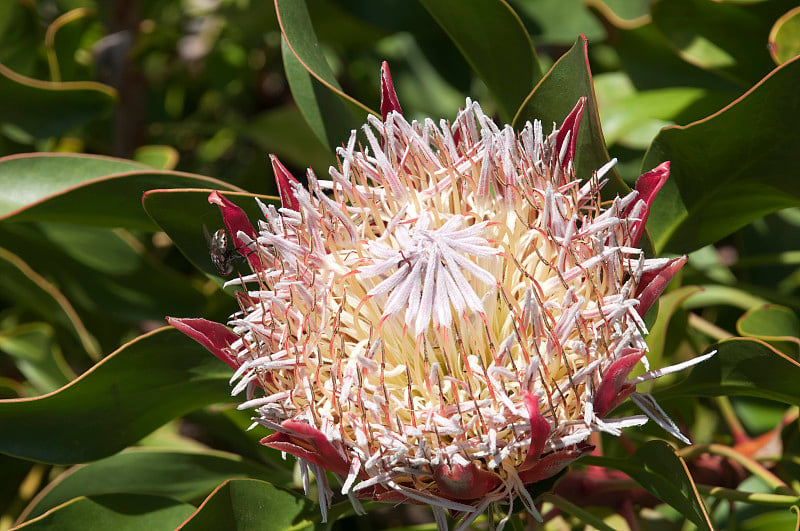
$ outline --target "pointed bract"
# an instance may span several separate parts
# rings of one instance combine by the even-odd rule
[[[637,310],[640,316],[644,316],[688,259],[686,255],[683,256],[675,258],[666,263],[662,268],[652,271],[644,272],[636,290],[636,298],[640,301]]]
[[[567,168],[572,161],[574,161],[577,147],[579,128],[587,99],[585,96],[580,98],[578,102],[559,128],[556,137],[556,147],[559,153],[563,148],[565,141],[568,141],[568,147],[564,159],[561,164],[562,168]]]
[[[270,154],[270,158],[281,202],[282,207],[297,211],[299,207],[299,202],[295,196],[294,187],[300,183],[283,165],[275,155]]]
[[[380,103],[382,119],[385,121],[391,112],[396,112],[402,115],[402,110],[397,97],[389,69],[388,62],[384,61],[381,66],[380,87]]]
[[[593,406],[595,414],[602,417],[609,413],[635,390],[635,386],[626,383],[628,375],[645,354],[645,349],[625,349],[618,360],[611,364],[604,376],[594,396]]]
[[[246,213],[242,209],[225,197],[218,191],[212,191],[208,198],[208,203],[215,204],[219,207],[224,223],[233,243],[235,248],[239,254],[247,258],[252,267],[260,267],[260,261],[257,254],[248,247],[247,243],[238,236],[241,231],[253,240],[257,239],[257,234],[249,220]]]
[[[237,341],[240,337],[227,327],[219,323],[199,318],[182,318],[166,317],[168,323],[199,343],[234,370],[240,366],[230,352],[229,346]]]
[[[640,219],[634,223],[631,233],[631,244],[635,246],[639,245],[642,236],[644,232],[651,208],[657,194],[666,182],[670,173],[670,162],[666,161],[655,168],[641,175],[637,180],[635,184],[635,189],[639,195],[638,199],[645,203],[644,208],[639,217]]]
[[[293,455],[298,458],[306,460],[332,472],[342,475],[348,475],[349,465],[342,455],[328,440],[325,434],[303,422],[291,420],[284,421],[281,425],[286,431],[277,431],[261,440],[261,444]]]

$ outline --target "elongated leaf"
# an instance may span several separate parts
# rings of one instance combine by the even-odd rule
[[[58,288],[32,268],[29,264],[17,255],[0,247],[0,284],[3,299],[33,311],[44,320],[61,327],[77,339],[90,357],[95,358],[99,355],[96,343],[70,302]]]
[[[70,369],[53,344],[53,328],[43,323],[28,323],[7,331],[0,332],[0,350],[7,354],[14,360],[16,369],[22,373],[28,383],[41,393],[47,393],[67,384],[69,380],[68,376]]]
[[[22,75],[0,63],[0,123],[10,123],[33,138],[38,139],[61,135],[82,124],[103,115],[111,109],[116,100],[116,92],[111,87],[94,82],[66,82],[60,83],[36,80]]]
[[[313,518],[319,520],[318,509],[305,497],[257,480],[239,479],[226,482],[213,492],[198,509],[179,529],[184,531],[218,529],[237,531],[289,530],[296,531],[314,528]]]
[[[192,505],[178,502],[169,498],[139,494],[107,494],[88,498],[77,498],[58,507],[52,511],[15,529],[30,531],[48,531],[56,529],[63,531],[85,531],[88,525],[95,529],[113,529],[119,531],[171,531],[195,509]]]
[[[676,455],[672,447],[663,441],[656,440],[648,442],[637,450],[629,459],[620,459],[589,457],[582,459],[585,463],[617,469],[629,475],[653,495],[672,506],[701,529],[713,530],[706,507],[688,470],[685,461]]]
[[[326,60],[313,28],[305,2],[299,2],[292,0],[274,0],[283,37],[282,52],[286,74],[294,99],[310,127],[321,141],[332,150],[346,142],[352,129],[356,129],[366,121],[366,114],[376,112],[344,93]],[[379,72],[376,64],[375,74],[377,78]]]
[[[225,480],[233,478],[253,478],[269,481],[283,481],[290,480],[285,469],[267,468],[259,464],[243,460],[236,456],[219,452],[193,453],[174,451],[158,451],[134,449],[91,463],[74,467],[59,477],[58,481],[49,485],[25,511],[21,518],[28,520],[36,517],[64,502],[80,496],[95,496],[101,494],[121,493],[144,494],[168,497],[179,501],[190,502],[204,498]]]
[[[17,155],[0,158],[0,218],[9,221],[49,221],[151,230],[155,227],[141,208],[140,198],[145,191],[154,188],[176,188],[199,187],[227,190],[238,189],[229,184],[207,177],[179,172],[153,170],[139,163],[106,157],[54,153]]]
[[[55,392],[37,398],[0,400],[0,420],[4,435],[0,440],[0,453],[51,463],[68,464],[83,462],[108,456],[134,443],[161,425],[185,413],[212,403],[229,401],[228,385],[229,373],[225,365],[176,330],[165,328],[139,337],[108,356],[81,377]]]
[[[778,64],[785,62],[800,54],[800,7],[796,7],[786,13],[777,20],[770,31],[769,42],[769,51],[774,61]]]
[[[522,103],[542,76],[540,67],[528,33],[518,16],[504,0],[480,0],[471,2],[466,10],[460,0],[420,0],[423,5],[451,38],[467,61],[484,82],[495,97],[500,114],[505,121],[511,121]]]
[[[789,308],[777,305],[765,305],[747,311],[737,322],[736,327],[740,335],[757,338],[769,343],[782,352],[796,356],[800,351],[800,318]]]
[[[672,161],[670,178],[660,192],[651,210],[648,226],[658,251],[687,252],[713,242],[763,215],[787,207],[800,205],[800,181],[794,177],[795,168],[800,167],[800,153],[794,124],[800,119],[800,92],[796,90],[796,81],[800,75],[800,57],[777,68],[759,84],[726,108],[704,120],[685,126],[667,127],[655,138],[646,155],[643,168],[649,168],[667,160]]]
[[[582,35],[569,51],[560,58],[534,89],[518,111],[513,121],[514,128],[521,128],[526,121],[540,120],[546,133],[552,130],[552,124],[560,125],[581,97],[588,97],[580,126],[576,151],[576,177],[583,179],[591,178],[592,173],[610,160],[604,141],[597,110],[587,53],[588,42]],[[628,190],[616,171],[612,169],[606,176],[610,180],[603,191],[605,196],[612,197],[617,193],[623,194]]]
[[[210,233],[224,227],[217,207],[208,203],[208,197],[212,190],[151,190],[144,195],[143,202],[144,208],[159,227],[166,232],[181,251],[197,268],[211,275],[219,275],[210,260],[208,247],[203,236],[202,226],[206,225]],[[257,219],[264,218],[255,200],[256,195],[226,193],[225,196],[247,212],[251,223],[256,227]],[[279,202],[279,198],[268,196],[258,196],[264,203]],[[243,266],[242,272],[247,269],[243,261],[234,263],[234,267]]]
[[[652,366],[659,367],[662,365],[661,360],[665,350],[669,336],[667,332],[670,325],[675,314],[679,309],[681,304],[689,297],[703,290],[696,286],[683,286],[660,297],[657,316],[654,324],[650,326],[647,341],[650,350],[647,355],[648,359]],[[684,334],[678,334],[682,337]]]
[[[723,76],[736,81],[744,87],[750,86],[767,74],[774,65],[770,59],[766,45],[752,46],[757,42],[763,42],[771,24],[780,13],[797,4],[795,0],[775,0],[760,4],[738,5],[728,2],[709,2],[705,0],[662,0],[654,2],[651,11],[653,23],[686,61],[710,70],[716,70]]]
[[[800,364],[760,340],[745,338],[734,338],[717,343],[714,347],[717,351],[716,355],[694,367],[688,377],[674,386],[656,393],[658,400],[674,397],[721,396],[719,395],[760,397],[795,405],[800,405],[800,388],[797,384],[800,379]]]

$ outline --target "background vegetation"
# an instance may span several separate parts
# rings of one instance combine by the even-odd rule
[[[334,162],[332,152],[378,103],[379,64],[388,60],[405,115],[453,118],[468,95],[505,123],[560,122],[581,95],[590,97],[580,137],[579,174],[586,178],[612,155],[620,160],[607,193],[624,190],[642,172],[671,159],[673,174],[652,209],[649,225],[653,255],[689,253],[689,263],[659,306],[649,314],[651,365],[661,367],[717,348],[718,356],[686,375],[659,383],[654,393],[695,444],[685,448],[653,426],[603,441],[604,457],[582,459],[543,502],[552,527],[679,529],[686,525],[754,530],[795,528],[800,491],[800,447],[796,407],[800,401],[800,237],[800,90],[800,17],[794,0],[720,0],[508,0],[277,0],[273,3],[250,0],[6,0],[0,6],[0,357],[0,528],[71,528],[190,529],[273,529],[322,527],[315,503],[298,494],[295,464],[258,445],[262,432],[246,432],[249,415],[232,407],[226,367],[174,329],[162,329],[164,316],[201,316],[223,322],[236,305],[210,263],[201,227],[220,228],[219,213],[205,201],[210,189],[220,189],[256,217],[252,194],[276,194],[267,154],[274,153],[299,176],[309,166],[321,177]],[[433,525],[425,509],[371,506],[368,517],[355,518],[347,503],[333,507],[339,529]],[[517,515],[512,526],[534,526],[526,515]]]

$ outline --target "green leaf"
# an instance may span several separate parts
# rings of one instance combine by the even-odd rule
[[[671,176],[658,195],[651,210],[648,225],[658,252],[688,252],[717,240],[765,214],[784,208],[800,205],[800,182],[793,177],[795,168],[800,167],[800,150],[796,149],[796,134],[794,123],[800,120],[800,95],[795,84],[800,74],[800,58],[780,66],[760,83],[726,108],[704,120],[685,126],[667,127],[655,138],[646,155],[643,168],[651,168],[666,160],[671,160]]]
[[[653,23],[686,61],[714,71],[746,87],[756,82],[768,73],[773,66],[766,45],[754,46],[753,43],[763,43],[770,26],[777,16],[781,6],[789,4],[781,0],[750,5],[737,5],[725,2],[710,2],[706,0],[661,0],[654,3],[651,10]]]
[[[658,312],[654,324],[650,326],[649,333],[646,339],[649,348],[648,359],[651,365],[658,367],[662,366],[661,360],[665,352],[667,341],[669,337],[667,332],[673,317],[685,300],[696,293],[702,292],[702,288],[695,286],[684,286],[661,296],[658,300]]]
[[[35,499],[22,515],[25,520],[35,518],[58,505],[80,496],[91,496],[116,493],[145,494],[165,497],[188,503],[204,498],[225,480],[235,478],[253,478],[268,481],[284,481],[292,479],[287,470],[267,467],[232,455],[219,452],[197,453],[132,449],[122,453],[84,465],[74,467],[58,477],[58,481],[50,484]]]
[[[40,393],[47,393],[67,384],[72,376],[71,370],[53,343],[53,328],[45,323],[28,323],[0,333],[0,350],[7,354],[14,360],[16,369],[20,371],[30,385]]]
[[[90,357],[97,358],[99,353],[96,343],[70,302],[58,288],[36,271],[19,256],[0,247],[0,286],[3,299],[14,303],[33,312],[49,323],[59,326],[66,330],[77,339]]]
[[[146,190],[157,188],[213,188],[223,190],[238,189],[231,185],[212,178],[180,172],[153,170],[137,162],[98,156],[48,153],[9,156],[0,159],[0,218],[9,221],[49,221],[148,230],[153,230],[154,226],[141,207],[141,197]]]
[[[223,226],[222,220],[217,207],[208,203],[208,197],[212,190],[151,190],[144,195],[143,202],[144,208],[156,224],[167,233],[178,248],[194,266],[212,276],[220,275],[210,261],[208,248],[201,229],[205,225],[211,233]],[[264,203],[279,202],[279,198],[270,196],[256,196],[252,194],[240,194],[224,193],[225,197],[231,200],[246,212],[254,226],[263,216],[254,197],[259,197]],[[233,264],[236,268],[242,265],[242,272],[248,269],[244,261],[238,261]]]
[[[587,97],[586,105],[580,125],[576,150],[575,172],[578,178],[587,179],[591,177],[592,173],[610,160],[604,141],[597,110],[588,63],[587,48],[588,42],[581,36],[570,50],[559,59],[534,89],[518,111],[513,121],[515,129],[521,128],[526,121],[540,120],[546,134],[550,132],[553,124],[560,125],[582,97]],[[602,191],[610,197],[617,193],[623,194],[628,190],[616,171],[612,169],[606,176],[610,181]]]
[[[664,441],[654,440],[647,443],[635,451],[629,459],[608,458],[591,456],[582,458],[583,463],[617,469],[627,474],[657,498],[669,504],[701,529],[714,530],[704,503],[683,459],[676,455],[674,449]]]
[[[276,0],[275,4],[283,37],[282,44],[282,53],[286,74],[295,102],[309,125],[319,139],[332,151],[347,141],[351,130],[359,128],[366,120],[366,113],[378,114],[344,93],[326,60],[313,28],[305,2],[299,2],[292,0]],[[376,65],[375,72],[376,80],[379,75],[379,65]]]
[[[318,509],[305,497],[257,480],[240,479],[227,481],[209,496],[198,509],[196,513],[181,526],[182,531],[221,529],[233,531],[262,531],[269,530],[296,531],[314,528],[314,520],[319,521]]]
[[[103,321],[126,321],[135,323],[145,319],[160,320],[166,314],[191,314],[205,303],[205,299],[190,282],[189,278],[153,260],[130,235],[119,230],[78,225],[42,223],[34,226],[20,223],[0,225],[0,240],[29,264],[37,264],[37,273],[51,280],[76,308],[87,327],[93,330],[104,327]],[[114,347],[120,343],[117,337],[109,346]]]
[[[506,2],[499,0],[479,0],[470,2],[469,8],[465,9],[461,0],[421,0],[422,4],[450,37],[470,65],[494,95],[500,114],[505,121],[511,121],[524,100],[542,76],[537,57],[527,31],[517,15]]]
[[[736,323],[737,332],[741,335],[760,339],[771,344],[782,352],[796,356],[800,353],[800,318],[789,308],[782,306],[769,304],[748,310]]]
[[[0,400],[0,420],[4,435],[0,440],[0,452],[15,456],[49,463],[68,464],[83,462],[111,455],[134,443],[163,424],[188,412],[210,404],[229,401],[229,368],[175,329],[164,328],[139,337],[108,356],[79,378],[54,393],[31,399]]]
[[[108,494],[87,498],[78,498],[64,504],[49,513],[15,528],[27,531],[49,531],[53,530],[66,531],[85,531],[88,525],[94,529],[113,529],[117,531],[172,531],[194,510],[194,506],[163,497],[138,494]]]
[[[732,338],[718,343],[713,347],[718,351],[713,357],[694,367],[686,379],[667,389],[655,392],[658,400],[666,400],[672,397],[723,396],[747,396],[764,398],[794,405],[800,405],[800,388],[797,384],[800,379],[800,364],[758,339],[740,338]]]
[[[769,42],[769,50],[773,59],[777,64],[781,64],[800,54],[800,6],[787,12],[777,20],[770,31]]]
[[[10,124],[32,139],[40,139],[62,135],[77,127],[108,113],[116,101],[116,91],[110,87],[99,83],[87,81],[79,82],[51,82],[34,79],[21,75],[0,63],[0,120],[0,124]]]

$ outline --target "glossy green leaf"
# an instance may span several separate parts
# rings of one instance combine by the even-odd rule
[[[113,529],[117,531],[172,531],[194,510],[194,506],[164,497],[141,494],[107,494],[86,498],[77,498],[62,505],[42,516],[15,528],[27,531],[85,531],[88,526],[94,529]]]
[[[207,177],[179,172],[152,170],[139,163],[99,156],[44,153],[11,156],[0,159],[0,218],[9,221],[47,221],[116,227],[121,226],[132,229],[153,230],[154,226],[140,206],[143,192],[154,188],[209,187],[222,190],[236,189],[232,185]]]
[[[655,393],[659,400],[675,397],[719,396],[723,395],[759,397],[800,406],[800,388],[797,384],[800,379],[800,364],[760,340],[745,338],[734,338],[720,342],[713,347],[718,351],[713,357],[694,367],[686,379],[667,389]]]
[[[796,90],[796,82],[800,73],[800,60],[794,60],[779,67],[755,87],[726,108],[706,119],[686,126],[667,127],[655,138],[646,155],[643,168],[651,168],[666,160],[671,160],[671,176],[656,198],[649,217],[648,226],[658,252],[688,252],[715,241],[763,215],[784,208],[800,205],[800,181],[794,178],[794,169],[800,166],[800,151],[796,149],[796,134],[794,123],[800,120],[800,92]]]
[[[10,356],[14,361],[15,366],[25,378],[28,383],[34,387],[36,391],[43,394],[54,390],[68,383],[72,375],[71,371],[53,342],[54,336],[52,327],[43,323],[28,323],[9,330],[0,331],[0,351]]]
[[[26,509],[22,517],[26,520],[34,518],[55,507],[76,497],[118,493],[144,494],[167,497],[176,500],[189,503],[202,500],[223,481],[234,478],[252,478],[275,482],[291,480],[287,469],[269,468],[257,463],[243,460],[239,457],[219,452],[198,453],[134,449],[84,465],[77,465],[60,476],[58,482],[50,484]]]
[[[208,248],[203,233],[204,224],[211,233],[224,226],[217,207],[208,203],[208,197],[212,190],[153,190],[146,193],[143,200],[144,209],[161,229],[167,233],[178,248],[197,268],[211,275],[218,276],[219,274],[210,261]],[[276,197],[226,193],[224,195],[248,213],[250,221],[256,227],[257,220],[263,217],[254,197],[258,197],[265,203],[280,201]],[[235,261],[233,267],[243,266],[242,271],[248,269],[244,261]]]
[[[227,481],[211,494],[198,509],[196,513],[179,528],[183,531],[221,529],[233,531],[255,531],[274,530],[297,531],[314,528],[314,520],[319,521],[319,509],[304,496],[282,489],[261,481],[245,479]]]
[[[500,115],[506,121],[511,121],[522,103],[542,76],[540,67],[528,33],[517,15],[504,0],[480,0],[471,2],[469,8],[465,10],[460,0],[421,0],[422,4],[450,37],[470,65],[487,86],[495,98]]]
[[[256,116],[249,120],[241,132],[243,136],[256,143],[263,152],[277,155],[282,163],[299,168],[313,168],[317,176],[321,178],[327,175],[327,169],[335,163],[335,158],[326,145],[322,144],[305,121],[297,108],[293,106],[272,109]],[[266,156],[263,161],[265,169],[270,165]]]
[[[770,31],[769,42],[769,50],[773,59],[777,64],[781,64],[800,54],[800,7],[796,7],[786,13],[777,20]]]
[[[161,320],[165,314],[191,315],[206,302],[187,277],[153,260],[130,235],[115,229],[66,224],[44,223],[36,225],[7,223],[0,226],[0,241],[27,263],[37,265],[37,273],[51,280],[71,303],[86,326],[97,334],[108,332],[120,321],[135,323],[145,320]],[[119,345],[120,337],[107,338],[106,345],[109,350]]]
[[[35,398],[0,401],[0,423],[3,427],[4,437],[0,438],[0,453],[51,463],[68,464],[88,461],[111,455],[134,443],[161,425],[190,411],[214,403],[230,401],[228,380],[231,372],[225,365],[177,330],[165,328],[139,337],[108,356],[73,382],[53,393]]]
[[[545,133],[552,131],[552,124],[560,125],[578,102],[581,97],[587,97],[586,105],[579,128],[575,165],[577,178],[589,179],[593,172],[608,162],[610,158],[606,150],[597,110],[588,63],[587,48],[588,44],[584,37],[580,37],[570,50],[559,59],[531,93],[522,105],[514,119],[513,126],[518,129],[524,126],[525,121],[541,120]],[[605,196],[612,197],[617,193],[624,193],[627,189],[615,169],[605,174],[609,181],[603,191]]]
[[[706,0],[660,0],[653,3],[651,10],[653,23],[685,60],[709,70],[713,70],[745,87],[749,86],[765,76],[774,66],[765,45],[756,46],[752,43],[763,43],[770,26],[781,12],[781,6],[788,6],[783,11],[796,4],[794,0],[775,0],[761,4],[739,5],[723,2],[710,2]]]
[[[741,335],[760,339],[769,343],[782,352],[796,356],[800,353],[800,318],[789,308],[777,305],[764,305],[747,311],[736,323],[737,332]]]
[[[701,529],[713,530],[713,526],[709,518],[707,509],[702,499],[683,459],[676,455],[674,449],[664,441],[654,440],[648,442],[635,451],[630,458],[622,459],[588,456],[581,461],[588,464],[613,468],[626,473],[657,498],[669,504]]]
[[[314,32],[305,2],[299,2],[291,0],[276,0],[275,3],[283,36],[282,53],[286,75],[294,99],[304,118],[321,142],[332,150],[346,142],[352,129],[357,129],[365,122],[367,113],[377,114],[366,106],[345,94],[332,72]],[[376,80],[379,75],[379,66],[376,63],[375,72]]]
[[[101,116],[110,111],[116,100],[116,92],[110,87],[94,82],[56,82],[42,81],[23,76],[0,63],[0,123],[11,124],[18,130],[32,139],[39,139],[62,135],[77,127]]]
[[[0,247],[0,292],[4,300],[16,304],[33,312],[45,321],[61,327],[66,330],[77,339],[90,357],[96,358],[99,354],[95,340],[88,331],[71,303],[57,287],[37,272],[19,256]]]
[[[602,25],[585,6],[585,2],[581,0],[538,0],[534,2],[527,0],[509,0],[525,23],[536,45],[543,48],[550,46],[566,47],[570,45],[578,34],[584,34],[591,42],[602,42],[606,36]],[[642,8],[636,5],[642,0],[625,0],[627,7]]]

